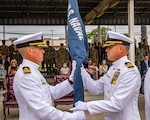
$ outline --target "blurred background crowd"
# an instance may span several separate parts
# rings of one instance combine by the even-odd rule
[[[69,75],[71,71],[71,59],[67,47],[62,42],[60,45],[57,49],[50,45],[50,41],[45,41],[48,47],[46,48],[45,49],[45,53],[43,62],[40,65],[39,70],[44,73],[48,75],[65,74]],[[97,80],[100,77],[107,73],[108,68],[111,66],[111,61],[107,60],[107,56],[104,48],[102,47],[101,42],[92,42],[94,43],[89,43],[89,55],[88,62],[83,64],[85,65],[84,66],[93,79]],[[16,46],[14,45],[7,46],[5,40],[1,40],[0,53],[0,78],[4,85],[4,90],[5,88],[5,83],[6,85],[5,78],[8,76],[14,76],[18,68],[22,61],[22,57],[21,56],[16,48]],[[139,42],[138,45],[135,50],[135,63],[137,66],[141,74],[141,77],[144,78],[147,71],[150,66],[149,56],[150,50],[146,40],[142,40],[142,42]]]

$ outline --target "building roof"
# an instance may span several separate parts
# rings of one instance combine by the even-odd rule
[[[67,14],[68,0],[0,0],[0,24],[3,25],[24,25],[22,24],[29,25],[66,25],[67,23]],[[83,20],[85,24],[89,24],[98,25],[98,24],[103,25],[127,25],[128,23],[128,0],[78,0],[80,13]],[[146,25],[150,24],[150,9],[149,4],[150,6],[150,1],[148,0],[134,0],[135,4],[134,3],[135,17],[135,25],[148,24]]]

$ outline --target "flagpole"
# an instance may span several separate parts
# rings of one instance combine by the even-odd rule
[[[77,0],[69,0],[68,5],[68,39],[69,52],[72,59],[76,61],[76,68],[74,74],[73,80],[74,96],[74,104],[78,101],[84,101],[84,89],[82,80],[81,71],[81,67],[84,62],[87,62],[88,56],[88,43],[86,34],[84,25],[81,17],[79,11],[78,4]]]

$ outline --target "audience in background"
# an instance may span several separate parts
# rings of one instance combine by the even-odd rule
[[[14,76],[17,70],[18,70],[18,66],[17,61],[16,59],[12,59],[10,63],[10,67],[9,65],[7,75],[10,76]]]
[[[143,55],[148,54],[150,53],[150,51],[148,43],[146,39],[141,40],[143,41],[143,43],[141,47],[145,50],[144,51]]]
[[[98,51],[95,47],[95,46],[94,42],[89,50],[89,58],[93,59],[92,60],[92,62],[96,63],[97,66],[98,64],[98,60],[99,56]]]
[[[99,75],[102,76],[106,74],[108,70],[108,66],[105,59],[103,59],[102,62],[103,63],[99,65]]]
[[[9,48],[6,44],[6,40],[2,40],[2,45],[0,47],[0,53],[5,55],[6,56],[6,60],[9,56]]]
[[[105,48],[102,48],[101,42],[98,42],[98,46],[96,48],[98,51],[98,57],[99,55],[98,60],[98,64],[101,63],[103,58],[104,58],[104,55],[102,55],[106,52],[102,50]]]
[[[70,67],[69,69],[68,65],[66,61],[61,68],[60,70],[60,74],[63,75],[70,75]]]
[[[135,57],[136,63],[137,66],[140,71],[141,69],[141,61],[143,60],[144,48],[142,47],[142,43],[140,42],[137,44],[139,45],[136,49]]]
[[[95,63],[93,63],[91,58],[88,59],[88,63],[86,69],[86,70],[94,80],[97,80],[98,78],[98,68]]]
[[[68,62],[69,62],[69,53],[66,48],[65,49],[63,42],[62,44],[61,42],[60,47],[56,52],[56,65],[59,72],[61,67],[62,67],[63,63]]]
[[[17,60],[17,64],[20,65],[21,64],[23,59],[19,52],[18,51],[15,45],[14,44],[11,48],[10,55],[10,62],[12,59],[16,59]]]
[[[53,71],[54,73],[53,66],[54,62],[55,64],[55,53],[56,55],[55,50],[52,46],[51,47],[49,41],[46,41],[46,43],[47,47],[43,50],[45,50],[44,58],[43,62],[46,64],[46,68],[47,74],[52,74]]]
[[[4,65],[5,70],[9,71],[8,70],[8,68],[10,64],[9,63],[5,54],[1,54],[0,64]]]
[[[145,60],[141,61],[141,76],[144,77],[145,77],[145,75],[148,70],[150,66],[150,63],[148,54],[146,54],[144,55],[144,59]]]
[[[49,41],[46,41],[46,43],[48,47],[49,48],[45,49],[45,57],[43,62],[42,69],[46,70],[43,68],[46,67],[48,71],[49,69],[51,73],[52,72],[55,72],[56,75],[57,74],[61,74],[60,69],[63,65],[63,63],[67,62],[68,64],[69,60],[69,54],[63,43],[59,45],[61,46],[60,47],[55,53],[55,49],[51,46],[49,45]],[[0,51],[1,55],[0,64],[4,64],[5,69],[8,71],[9,62],[13,59],[16,59],[18,66],[22,62],[22,58],[17,49],[16,46],[12,45],[8,47],[5,40],[1,40],[2,44],[0,47]],[[104,55],[106,54],[103,49],[101,45],[101,42],[95,42],[93,43],[89,43],[89,59],[90,58],[92,59],[92,63],[93,63],[97,64],[93,66],[100,68],[98,73],[101,77],[104,73],[105,74],[103,69],[105,65],[100,63],[103,63],[101,62],[102,60],[108,58]],[[143,63],[141,61],[142,61],[144,57],[143,55],[148,54],[149,56],[150,52],[148,43],[147,45],[147,39],[146,41],[145,39],[141,41],[143,42],[139,42],[139,46],[140,47],[136,48],[135,59],[136,64],[138,67],[142,75],[145,71],[143,67]],[[107,64],[110,65],[108,61],[107,60]],[[51,56],[52,56],[52,58],[48,58]],[[56,70],[59,72],[56,72],[54,71]],[[96,72],[97,74],[97,69]],[[140,64],[142,63],[142,65]],[[97,78],[96,76],[95,78]],[[90,45],[91,44],[91,47]],[[8,59],[9,58],[11,59]]]
[[[4,87],[3,85],[3,89],[6,89],[6,77],[7,73],[6,69],[5,69],[3,64],[0,64],[0,79],[3,83]]]
[[[141,71],[141,77],[142,79],[141,84],[140,93],[144,94],[144,82],[145,76],[150,66],[150,63],[148,54],[146,54],[145,56],[144,54],[144,59],[145,60],[141,61],[141,68],[140,73]]]

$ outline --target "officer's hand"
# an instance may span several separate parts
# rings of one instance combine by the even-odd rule
[[[79,110],[83,111],[86,111],[87,109],[87,103],[85,102],[79,101],[75,103],[75,107],[74,107],[69,110],[76,111],[81,111]]]
[[[70,76],[69,75],[69,80],[73,82],[74,73],[76,69],[76,61],[74,59],[72,62],[72,70]]]
[[[86,120],[86,116],[84,111],[74,111],[73,114],[76,114],[77,118],[77,120]]]
[[[81,68],[81,75],[84,75],[85,71],[87,74],[87,72],[84,67],[84,65],[82,65]]]

